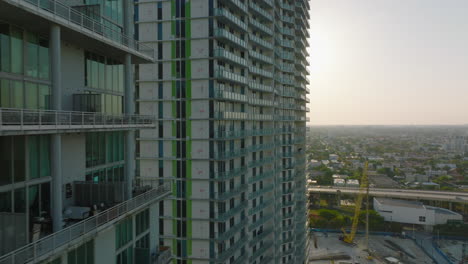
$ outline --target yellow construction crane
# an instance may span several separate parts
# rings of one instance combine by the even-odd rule
[[[357,229],[359,221],[359,217],[362,203],[364,196],[368,197],[369,189],[369,185],[367,172],[368,168],[368,163],[366,160],[364,167],[361,179],[359,193],[356,199],[355,204],[355,211],[351,229],[349,235],[346,231],[344,227],[342,228],[343,234],[339,239],[349,244],[353,244]],[[368,242],[368,233],[366,229],[366,240]],[[368,223],[366,223],[366,228],[367,228]],[[368,205],[368,199],[367,202]]]

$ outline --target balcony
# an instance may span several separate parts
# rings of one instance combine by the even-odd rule
[[[217,69],[215,73],[216,78],[218,78],[234,82],[242,84],[247,84],[247,78],[239,74],[235,73],[222,69]]]
[[[267,35],[272,36],[273,34],[273,33],[272,29],[258,21],[253,19],[250,19],[248,24],[254,27],[262,32]]]
[[[269,235],[273,233],[274,229],[275,228],[270,227],[259,234],[256,235],[258,236],[253,237],[249,242],[249,244],[251,247],[265,238]]]
[[[253,152],[265,150],[271,149],[275,147],[275,145],[274,143],[271,143],[267,144],[259,144],[251,145],[251,146],[247,148],[249,152]]]
[[[249,40],[254,43],[258,45],[263,47],[264,48],[271,50],[273,49],[273,45],[272,43],[260,38],[261,37],[256,36],[252,34],[249,34]]]
[[[274,188],[274,184],[269,184],[271,185],[266,186],[261,189],[256,190],[249,193],[248,198],[249,199],[251,200],[256,198],[268,192],[271,192]]]
[[[94,237],[101,231],[109,227],[114,225],[129,215],[151,204],[163,199],[171,194],[171,184],[166,184],[150,190],[131,199],[110,208],[98,214],[38,240],[1,257],[0,263],[5,264],[11,264],[35,262],[39,262],[52,256],[56,253],[71,247],[80,243],[86,239]]]
[[[244,183],[244,185],[241,185],[231,190],[226,190],[225,192],[219,193],[221,192],[215,193],[211,193],[211,200],[218,201],[225,201],[230,199],[238,195],[244,191],[245,191],[247,187]]]
[[[273,115],[265,114],[253,114],[255,113],[251,114],[250,113],[249,118],[252,120],[269,121],[268,120],[272,121],[274,120],[274,116]]]
[[[269,201],[264,201],[264,202],[260,204],[256,207],[249,209],[249,215],[252,215],[268,207],[273,204],[273,200],[267,200]]]
[[[263,69],[260,68],[252,65],[250,65],[249,68],[249,73],[262,76],[266,78],[273,78],[273,73],[270,71]]]
[[[218,19],[228,23],[239,30],[246,32],[247,32],[247,24],[245,23],[239,18],[231,13],[227,10],[222,8],[217,8],[215,9],[214,10],[214,15],[218,17]]]
[[[249,167],[256,167],[261,166],[268,163],[272,163],[275,159],[274,157],[265,157],[265,158],[257,160],[250,161],[249,163]]]
[[[214,97],[218,99],[223,99],[233,101],[242,102],[246,103],[248,100],[247,96],[243,94],[233,92],[222,90],[219,88],[215,90]]]
[[[117,31],[100,22],[101,18],[92,18],[66,4],[69,1],[47,0],[5,0],[0,2],[0,16],[3,20],[10,21],[11,23],[27,29],[33,27],[35,32],[44,35],[48,35],[50,30],[50,24],[56,24],[61,27],[62,35],[62,40],[71,43],[79,43],[80,47],[85,49],[94,50],[98,49],[100,55],[112,57],[121,56],[127,53],[131,54],[134,63],[153,62],[155,55],[155,50],[151,47],[138,42],[131,37],[124,35],[121,31]]]
[[[222,2],[226,4],[227,4],[233,7],[239,11],[246,13],[247,13],[247,6],[245,4],[238,0],[226,0]]]
[[[283,21],[283,22],[295,25],[295,18],[291,16],[281,15],[283,16],[280,16],[281,21]]]
[[[227,120],[247,120],[249,116],[248,115],[247,113],[243,112],[229,112],[217,111],[219,112],[215,112],[215,117],[216,119]]]
[[[224,262],[238,250],[247,242],[247,239],[240,238],[237,242],[234,243],[231,247],[224,251],[220,253],[218,253],[218,255],[216,259],[216,261],[219,261]]]
[[[224,59],[229,61],[242,67],[247,67],[247,63],[245,59],[226,50],[222,48],[219,48],[214,50],[214,57],[220,59]]]
[[[220,38],[222,38],[227,40],[238,47],[242,49],[246,49],[246,42],[237,36],[222,28],[216,28],[214,32],[214,36]]]
[[[264,215],[262,218],[261,218],[256,221],[257,222],[252,223],[249,227],[249,231],[251,231],[268,222],[274,219],[274,215],[272,213]]]
[[[265,55],[255,51],[251,50],[249,50],[249,55],[251,59],[255,59],[262,62],[270,64],[274,63],[272,57],[268,56]]]
[[[273,91],[273,87],[269,85],[262,84],[251,81],[249,83],[249,88],[251,89],[260,91],[264,92],[268,92],[272,93]]]
[[[292,5],[282,2],[280,2],[280,7],[285,10],[287,10],[293,12],[295,11],[295,7]]]
[[[218,213],[218,218],[217,216],[214,220],[218,222],[224,222],[231,218],[233,216],[239,213],[247,207],[247,203],[242,203],[231,209],[230,209],[223,213]]]
[[[215,240],[220,241],[224,241],[228,240],[242,229],[247,223],[248,222],[247,219],[243,219],[245,220],[242,220],[230,228],[226,231],[222,233],[218,233],[218,235],[215,239]]]
[[[264,242],[263,247],[262,247],[254,252],[250,258],[250,262],[252,262],[261,255],[263,254],[273,246],[273,242],[269,241],[265,243]]]
[[[223,160],[236,158],[246,155],[248,150],[244,148],[238,148],[240,149],[226,150],[223,152],[215,152],[214,155],[214,159],[219,160]]]
[[[271,22],[273,21],[273,17],[269,12],[257,5],[253,2],[252,3],[251,1],[249,6],[252,11],[262,17],[262,18]]]
[[[269,170],[271,171],[264,172],[257,175],[253,177],[249,178],[248,183],[249,181],[249,184],[260,181],[260,180],[264,180],[264,179],[272,177],[275,173],[275,171],[273,170]]]
[[[214,180],[223,181],[228,180],[232,178],[246,173],[247,171],[247,167],[238,167],[240,168],[236,168],[233,170],[228,171],[226,172],[218,172],[213,174],[213,178]]]
[[[220,140],[228,140],[232,139],[241,138],[248,136],[248,131],[244,130],[227,130],[225,131],[215,131],[215,137],[213,138]]]
[[[14,109],[6,108],[0,108],[0,135],[34,134],[82,132],[89,131],[126,130],[149,128],[153,128],[156,126],[154,117],[141,115],[117,115],[89,112],[45,110]]]

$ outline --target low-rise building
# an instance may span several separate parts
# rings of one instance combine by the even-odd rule
[[[355,179],[349,179],[347,180],[346,181],[346,186],[349,187],[359,187],[359,180]]]
[[[339,157],[337,154],[329,154],[329,160],[332,161],[337,161]]]
[[[333,182],[334,182],[334,186],[337,186],[342,187],[346,186],[346,181],[343,179],[334,179]]]
[[[320,161],[316,160],[310,160],[309,165],[310,169],[311,168],[319,167],[322,163]]]
[[[442,224],[446,224],[448,220],[461,220],[463,219],[462,215],[444,208],[428,206],[424,205],[422,202],[393,199],[383,198],[374,198],[373,200],[374,210],[384,217],[385,221],[389,221],[410,224],[417,224],[431,226]]]

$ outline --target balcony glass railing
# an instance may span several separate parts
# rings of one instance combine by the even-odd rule
[[[233,92],[217,89],[216,88],[214,95],[215,98],[242,102],[247,102],[248,100],[247,96],[243,94]]]
[[[133,38],[111,28],[93,18],[90,17],[83,13],[76,10],[70,6],[62,3],[56,0],[19,0],[20,3],[29,8],[29,6],[22,3],[26,2],[34,6],[33,10],[43,10],[49,13],[53,16],[54,20],[62,19],[66,21],[65,23],[71,27],[78,27],[80,31],[89,31],[100,36],[99,38],[105,37],[103,38],[137,51],[150,57],[153,59],[155,55],[154,49],[137,41]]]
[[[261,218],[256,221],[257,222],[252,223],[249,227],[249,231],[251,231],[270,221],[274,219],[273,216],[275,215],[271,214],[266,214]]]
[[[242,203],[231,209],[223,213],[220,213],[216,219],[215,217],[215,221],[221,222],[225,222],[226,221],[243,210],[246,209],[247,205],[247,203]]]
[[[271,36],[273,33],[272,29],[258,21],[253,19],[250,19],[249,24],[250,25],[258,29],[264,33]]]
[[[230,228],[226,231],[222,233],[218,233],[216,238],[214,239],[218,241],[223,241],[228,240],[237,233],[244,227],[245,227],[248,221],[247,218],[239,222]]]
[[[244,3],[239,0],[226,0],[222,2],[229,5],[230,5],[241,11],[246,13],[247,11],[247,7]]]
[[[261,189],[257,189],[256,191],[253,191],[249,193],[248,198],[251,200],[256,198],[268,192],[270,192],[274,189],[274,185],[273,184],[269,184],[271,185],[266,186]]]
[[[272,57],[268,56],[265,55],[255,51],[251,50],[249,50],[249,55],[250,57],[261,61],[269,64],[273,63],[273,61]]]
[[[257,160],[250,161],[249,163],[249,167],[256,167],[261,166],[268,163],[272,163],[275,159],[274,157],[265,157],[265,158]]]
[[[223,201],[228,200],[238,195],[242,192],[246,190],[247,186],[245,184],[234,188],[234,189],[224,191],[226,192],[218,193],[220,192],[211,193],[212,199],[212,200]]]
[[[269,241],[268,241],[264,243],[263,242],[263,246],[255,251],[250,258],[250,262],[254,262],[254,260],[263,254],[268,250],[272,248],[273,248],[273,242]]]
[[[220,261],[223,262],[227,260],[230,257],[238,250],[244,245],[245,245],[248,240],[246,239],[240,238],[239,240],[232,245],[226,250],[219,254],[218,253],[218,258],[217,256],[216,261]]]
[[[229,71],[222,69],[217,69],[215,74],[216,78],[219,78],[235,82],[243,84],[247,84],[247,80],[246,77],[236,73],[233,73]]]
[[[249,73],[253,74],[260,75],[267,78],[273,78],[273,73],[270,71],[263,69],[260,68],[252,65],[250,65],[249,68]]]
[[[231,33],[225,29],[221,28],[216,28],[214,32],[214,36],[217,37],[226,39],[232,43],[232,44],[236,45],[241,48],[244,49],[246,48],[246,42],[237,36]]]
[[[131,199],[110,208],[102,212],[45,237],[31,243],[8,254],[0,257],[0,263],[5,264],[10,264],[36,262],[39,258],[44,259],[55,253],[57,249],[64,247],[68,247],[82,241],[88,237],[96,236],[99,231],[104,229],[108,226],[112,225],[119,221],[123,218],[134,212],[171,194],[171,184],[167,183],[152,190],[150,190]]]
[[[272,200],[268,200],[270,201],[265,201],[257,206],[253,208],[249,209],[249,215],[252,215],[272,205],[274,201]]]
[[[267,49],[271,50],[273,49],[273,45],[272,43],[260,38],[259,37],[252,34],[249,34],[249,40],[256,44],[261,46]]]
[[[280,7],[283,9],[293,12],[295,11],[295,7],[292,5],[282,2],[280,2]]]
[[[226,150],[223,152],[215,152],[214,155],[214,159],[223,160],[227,159],[231,159],[245,155],[246,155],[249,150],[248,150],[244,148],[238,148],[240,149]]]
[[[242,66],[247,67],[247,63],[245,59],[226,50],[222,48],[219,48],[214,50],[214,56],[216,57],[225,59]]]
[[[100,113],[88,112],[65,111],[47,110],[13,109],[7,108],[0,108],[0,131],[15,131],[19,130],[23,131],[32,130],[61,130],[90,129],[97,128],[101,129],[110,128],[122,128],[155,127],[155,118],[152,116],[136,115],[116,115]]]
[[[274,229],[275,228],[269,227],[271,228],[264,229],[262,233],[258,234],[249,241],[249,245],[252,246],[269,236],[269,235],[273,233]]]
[[[273,92],[273,87],[269,85],[261,84],[256,82],[250,81],[249,84],[249,88],[254,90],[258,90],[264,92]]]
[[[246,32],[248,27],[246,23],[244,22],[239,18],[231,13],[227,10],[223,8],[215,8],[214,11],[214,15],[225,19],[226,20],[232,23],[233,23],[234,27],[236,27]]]
[[[213,173],[213,177],[214,179],[222,181],[231,179],[232,178],[246,173],[247,171],[247,167],[240,167],[229,171],[223,172],[219,172]]]
[[[273,17],[268,11],[257,5],[253,2],[250,2],[249,6],[251,10],[252,10],[262,17],[264,19],[269,21],[273,21]]]
[[[250,184],[258,181],[266,179],[272,177],[275,173],[275,171],[273,170],[269,170],[271,171],[264,172],[250,178],[249,179],[248,181]]]

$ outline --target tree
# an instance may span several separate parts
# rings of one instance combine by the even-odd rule
[[[369,210],[369,230],[383,230],[384,226],[384,217],[380,216],[379,213],[373,210]],[[359,219],[360,223],[364,224],[365,226],[366,218],[366,212],[365,210],[360,212]]]

